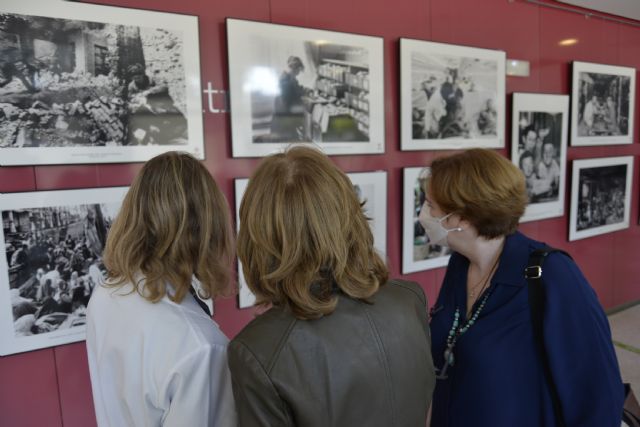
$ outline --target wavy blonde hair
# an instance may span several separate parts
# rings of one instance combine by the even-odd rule
[[[249,287],[256,296],[258,305],[271,304],[288,308],[298,319],[316,318],[332,313],[336,306],[338,290],[355,299],[365,300],[375,294],[388,278],[388,269],[374,248],[372,233],[350,179],[318,150],[308,147],[298,146],[281,153],[272,155],[264,159],[250,179],[240,207],[240,230],[238,236],[238,255],[244,267],[244,275]]]
[[[514,233],[517,229],[520,217],[524,214],[528,201],[524,176],[517,166],[493,150],[483,149],[471,149],[450,156],[437,158],[432,163],[426,189],[445,213],[456,213],[475,227],[479,235],[490,239]]]
[[[121,286],[128,282],[132,284],[137,292],[151,302],[157,302],[166,295],[174,302],[180,302],[189,291],[194,275],[201,283],[200,295],[205,298],[227,294],[232,291],[231,282],[232,236],[227,202],[211,175],[198,160],[186,153],[168,152],[149,160],[136,177],[124,199],[121,209],[109,232],[104,253],[104,262],[108,272],[111,286]],[[176,293],[167,293],[165,283],[171,283]]]

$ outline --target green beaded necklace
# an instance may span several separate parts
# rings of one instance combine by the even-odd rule
[[[438,379],[444,379],[448,378],[446,373],[449,366],[454,366],[455,362],[455,358],[453,352],[453,350],[460,336],[464,334],[477,320],[479,315],[483,309],[489,296],[493,292],[491,288],[482,299],[480,304],[472,315],[464,325],[460,326],[460,308],[457,306],[454,316],[454,320],[447,338],[447,347],[444,352],[444,358],[445,362],[442,368],[438,370],[436,377]]]

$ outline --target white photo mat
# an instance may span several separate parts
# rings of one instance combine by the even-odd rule
[[[403,222],[402,245],[402,274],[406,274],[446,266],[450,257],[450,251],[447,247],[430,244],[427,236],[418,220],[420,212],[424,203],[424,194],[421,183],[429,175],[430,167],[410,167],[403,170]]]
[[[76,48],[73,54],[59,54],[64,60],[54,60],[35,75],[34,102],[28,101],[29,92],[19,78],[13,78],[9,85],[0,89],[0,103],[10,103],[16,93],[29,104],[7,108],[0,123],[0,161],[0,165],[70,164],[140,162],[170,150],[186,151],[204,160],[204,145],[200,69],[198,17],[192,16],[72,2],[43,2],[35,0],[7,0],[2,3],[0,13],[16,15],[19,19],[69,21],[79,28],[67,44]],[[115,55],[124,48],[116,43],[120,29],[126,34],[136,33],[140,36],[143,61],[142,71],[135,72],[130,67],[140,63],[140,54],[130,63],[124,60],[119,65]],[[48,52],[62,52],[69,47],[63,43],[55,44],[34,30],[29,34],[36,46],[33,55],[43,65]],[[0,40],[2,47],[20,52],[19,35],[7,33]],[[129,90],[133,74],[146,75],[147,83],[143,86]],[[47,123],[35,125],[35,120],[21,120],[24,110],[34,114]],[[104,24],[98,35],[86,26]],[[126,77],[120,80],[116,77],[119,66]],[[74,90],[83,93],[74,95]]]
[[[511,156],[512,162],[522,170],[526,169],[530,175],[525,174],[530,201],[520,222],[524,222],[564,216],[564,213],[568,135],[569,96],[565,95],[536,94],[531,93],[513,93],[512,120],[512,139]],[[554,152],[549,166],[539,164],[543,161],[545,149]],[[557,179],[552,180],[547,171],[552,168]],[[527,147],[528,143],[536,144],[533,148]],[[552,143],[553,148],[544,146]]]
[[[573,161],[570,220],[569,229],[569,241],[577,240],[628,228],[630,223],[630,209],[632,189],[633,166],[634,160],[633,156],[621,156],[578,160]]]
[[[374,240],[374,246],[382,258],[386,260],[387,211],[387,171],[347,173],[352,182],[360,200],[365,202],[363,207],[366,217],[371,218],[370,224]],[[244,277],[242,264],[238,259],[239,308],[247,308],[253,306],[255,302],[255,297],[248,287]],[[236,222],[238,229],[240,224],[239,213],[241,201],[249,181],[248,179],[235,179],[235,186],[236,214]]]
[[[55,251],[63,249],[61,238],[68,237],[77,244],[90,246],[85,227],[88,206],[100,205],[100,216],[105,226],[112,224],[128,189],[127,187],[0,194],[0,209],[3,221],[3,231],[0,237],[0,355],[5,355],[85,340],[85,328],[84,305],[71,312],[59,313],[57,309],[47,310],[48,315],[41,311],[46,302],[44,296],[47,292],[42,289],[47,273],[54,273],[55,265],[60,260],[45,262],[36,256],[44,245],[55,245]],[[28,263],[16,271],[15,265],[10,271],[7,251],[11,249],[15,255],[15,248],[27,244]],[[37,307],[38,311],[14,319],[14,308],[23,303],[27,304],[27,312]],[[84,273],[88,266],[84,265],[79,279],[88,280]],[[68,279],[64,279],[69,290],[73,289]],[[59,287],[58,283],[50,283],[54,290]],[[64,276],[55,274],[54,282]],[[34,299],[33,293],[40,295]],[[44,278],[37,276],[44,273]]]
[[[505,52],[501,51],[401,38],[400,43],[400,78],[401,150],[422,150],[476,148],[504,148],[505,106]]]
[[[571,146],[582,146],[628,144],[633,143],[633,135],[635,111],[635,80],[636,72],[635,68],[574,61],[572,71],[571,124]]]
[[[295,142],[314,142],[330,155],[383,153],[385,148],[384,119],[384,83],[383,38],[233,19],[227,19],[227,27],[233,157],[258,157],[267,155]],[[304,68],[294,77],[289,72],[291,63]]]

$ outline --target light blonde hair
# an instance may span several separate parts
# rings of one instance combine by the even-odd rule
[[[150,301],[157,302],[166,295],[174,302],[180,302],[189,290],[194,276],[201,282],[200,295],[205,298],[226,294],[231,292],[231,262],[233,250],[231,229],[227,202],[211,175],[198,160],[186,153],[168,152],[149,160],[136,177],[124,199],[121,209],[109,232],[104,253],[104,262],[109,274],[109,283],[113,286],[121,286],[128,282],[132,284],[137,292]],[[166,292],[166,283],[170,283],[175,290],[174,294]]]
[[[288,308],[298,319],[316,318],[332,313],[336,306],[338,290],[355,299],[365,300],[375,294],[388,278],[388,269],[374,248],[372,233],[352,184],[348,177],[322,153],[310,147],[296,146],[282,153],[272,155],[264,159],[251,177],[240,207],[240,230],[238,236],[238,255],[244,267],[244,275],[249,287],[256,296],[258,305],[271,304]]]
[[[514,233],[517,229],[519,220],[525,210],[528,201],[524,176],[515,165],[495,151],[484,149],[472,149],[446,157],[437,158],[431,164],[431,174],[427,182],[429,194],[445,213],[455,213],[472,224],[481,236],[490,239]]]

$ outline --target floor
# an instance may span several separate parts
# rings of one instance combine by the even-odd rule
[[[624,382],[630,383],[636,397],[640,400],[640,304],[609,316],[614,343]]]

